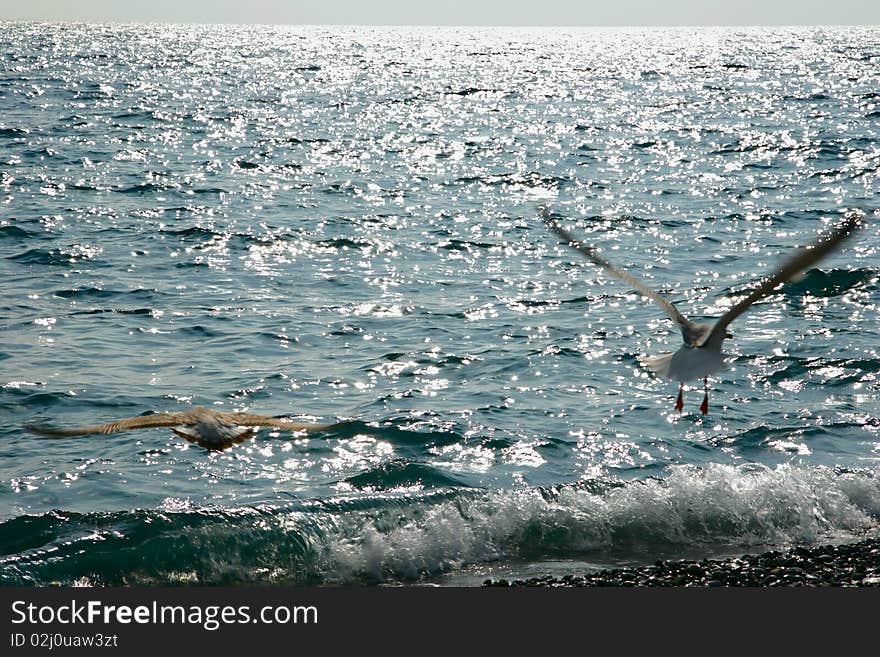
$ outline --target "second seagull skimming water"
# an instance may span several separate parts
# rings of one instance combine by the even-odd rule
[[[56,429],[35,425],[25,426],[31,432],[50,437],[66,437],[96,434],[111,434],[146,428],[169,427],[178,436],[208,449],[221,450],[244,441],[254,435],[253,427],[270,427],[274,429],[293,432],[327,430],[339,425],[317,425],[292,422],[281,419],[240,412],[223,412],[199,406],[180,412],[164,412],[132,417],[100,425],[62,429]]]
[[[757,301],[770,294],[780,285],[816,263],[839,245],[863,223],[862,214],[851,213],[838,225],[810,245],[798,251],[713,324],[693,322],[682,315],[672,302],[627,273],[617,269],[595,252],[594,248],[578,240],[552,217],[546,208],[539,208],[544,221],[565,243],[576,249],[590,261],[631,286],[639,293],[655,301],[680,327],[684,343],[676,352],[642,359],[643,364],[660,375],[680,383],[675,409],[681,411],[683,407],[683,384],[688,381],[703,378],[705,394],[700,409],[704,415],[708,413],[708,376],[721,369],[725,357],[721,350],[723,341],[733,336],[726,330],[730,323]]]

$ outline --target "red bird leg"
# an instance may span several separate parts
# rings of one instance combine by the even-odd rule
[[[704,415],[708,414],[708,382],[707,378],[704,378],[704,398],[700,407],[700,412]]]
[[[677,400],[675,404],[675,408],[678,412],[682,412],[683,408],[683,384],[680,384]]]

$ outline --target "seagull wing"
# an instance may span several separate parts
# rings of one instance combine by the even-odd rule
[[[52,437],[65,437],[95,434],[110,434],[124,432],[136,429],[177,426],[191,422],[191,417],[183,413],[157,413],[148,415],[132,417],[104,424],[98,425],[65,429],[55,429],[39,425],[26,425],[25,428],[32,433]]]
[[[316,431],[325,430],[338,425],[334,424],[321,425],[301,423],[282,419],[247,413],[235,412],[224,412],[219,415],[225,422],[242,426],[254,426],[271,427],[282,430],[295,432],[296,431]]]
[[[763,280],[758,287],[731,308],[717,321],[704,341],[708,342],[713,339],[720,339],[726,332],[727,326],[754,303],[773,292],[778,286],[819,261],[835,249],[858,228],[864,224],[862,214],[852,213],[838,226],[811,244],[801,249],[768,277]]]
[[[674,320],[678,323],[687,342],[687,336],[695,334],[696,326],[679,312],[672,302],[627,273],[619,270],[597,254],[594,249],[578,240],[552,217],[545,207],[539,209],[546,225],[568,244],[577,250],[590,261],[603,269],[610,274],[625,282],[642,295],[653,300]]]

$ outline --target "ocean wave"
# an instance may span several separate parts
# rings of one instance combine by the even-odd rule
[[[155,311],[150,308],[136,308],[132,309],[114,308],[95,308],[91,309],[69,312],[70,316],[91,315],[110,314],[133,315],[152,315]]]
[[[833,269],[828,272],[815,268],[807,271],[800,279],[787,283],[784,289],[786,293],[795,296],[807,295],[821,297],[830,297],[842,295],[852,289],[874,282],[878,279],[878,270],[870,268],[842,269]]]
[[[70,248],[43,249],[37,248],[28,250],[19,254],[6,258],[23,264],[36,265],[63,266],[70,266],[81,260],[94,260],[98,250],[91,248],[86,248],[75,245]]]
[[[860,422],[840,422],[823,425],[806,425],[770,426],[764,425],[756,426],[729,437],[723,439],[724,443],[747,449],[763,448],[774,442],[787,444],[791,445],[793,440],[814,439],[818,437],[833,437],[843,431],[860,427],[877,427],[880,422],[877,418],[870,418]]]
[[[176,188],[175,186],[170,184],[160,184],[148,182],[132,185],[112,188],[112,191],[122,194],[135,195],[149,194],[155,192],[161,192]]]
[[[130,297],[142,299],[151,299],[157,294],[156,290],[141,288],[127,291],[119,290],[111,290],[94,287],[83,287],[68,289],[56,290],[53,294],[58,297],[76,299],[108,299],[118,297]]]
[[[31,130],[26,128],[16,128],[0,127],[0,138],[15,139],[17,140],[27,138],[31,134]]]
[[[424,494],[380,494],[368,500],[361,496],[274,506],[191,509],[186,502],[170,501],[161,509],[81,514],[56,511],[39,516],[22,516],[0,523],[0,580],[5,584],[68,584],[85,579],[95,584],[142,584],[272,582],[308,584],[416,581],[466,566],[505,559],[598,558],[605,552],[641,554],[646,560],[669,549],[686,549],[710,554],[759,546],[811,545],[828,538],[858,538],[880,530],[880,479],[875,471],[785,465],[776,467],[711,465],[671,467],[667,475],[611,486],[579,485],[494,491],[440,489]],[[397,473],[409,481],[417,471],[404,468]]]
[[[498,93],[507,93],[496,89],[486,88],[467,87],[459,90],[452,90],[445,92],[446,95],[467,96],[478,94],[479,95]]]
[[[459,433],[452,431],[440,431],[436,430],[429,432],[413,430],[399,425],[408,423],[409,418],[392,419],[385,422],[379,423],[370,423],[359,420],[350,420],[331,430],[335,438],[341,439],[352,438],[359,435],[371,436],[401,447],[427,448],[461,443],[465,438]]]
[[[863,380],[866,375],[871,375],[880,371],[880,361],[873,359],[822,359],[805,357],[775,356],[769,359],[767,363],[786,363],[781,368],[762,376],[763,381],[775,384],[791,380],[810,377],[823,386],[848,386],[857,381]]]
[[[357,489],[378,490],[397,490],[411,488],[421,489],[425,488],[464,487],[464,482],[460,480],[426,464],[410,462],[402,459],[396,459],[359,474],[345,479],[346,483]]]
[[[599,491],[577,485],[546,489],[524,489],[461,496],[394,512],[343,515],[320,553],[322,579],[333,582],[412,580],[472,564],[504,559],[529,560],[578,557],[610,551],[649,554],[676,548],[724,549],[733,546],[744,549],[757,545],[811,544],[831,534],[864,535],[880,526],[880,484],[874,472],[841,472],[825,468],[730,466],[713,464],[703,468],[687,466],[674,467],[666,478],[653,478]]]
[[[179,229],[163,229],[160,231],[164,234],[182,237],[192,237],[216,239],[222,237],[223,233],[212,230],[209,228],[198,226],[190,226],[190,227]]]
[[[0,239],[26,239],[35,237],[39,237],[39,233],[30,231],[11,225],[0,226]]]

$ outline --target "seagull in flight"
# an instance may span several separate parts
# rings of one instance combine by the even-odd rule
[[[727,330],[729,324],[756,302],[772,293],[779,285],[791,279],[829,254],[857,229],[863,225],[863,214],[850,212],[841,223],[809,245],[799,250],[768,276],[760,281],[759,285],[714,323],[696,323],[683,316],[672,302],[627,273],[616,268],[598,254],[593,247],[577,239],[552,216],[546,208],[542,206],[539,210],[546,225],[566,243],[578,251],[591,262],[629,285],[640,294],[654,301],[679,325],[684,343],[677,351],[657,356],[643,358],[641,363],[661,376],[679,382],[680,386],[675,407],[680,413],[683,408],[683,386],[686,381],[702,378],[704,382],[704,398],[700,408],[703,415],[708,414],[708,377],[722,368],[725,356],[722,352],[722,341],[733,337]]]
[[[146,428],[169,427],[177,435],[204,448],[212,450],[222,450],[251,438],[254,434],[254,427],[271,427],[278,430],[294,432],[328,430],[341,424],[317,425],[299,423],[271,417],[239,412],[223,412],[199,406],[180,412],[163,412],[127,418],[105,424],[65,429],[55,429],[39,425],[25,425],[26,429],[33,433],[50,437],[65,437],[95,434],[111,434]]]

